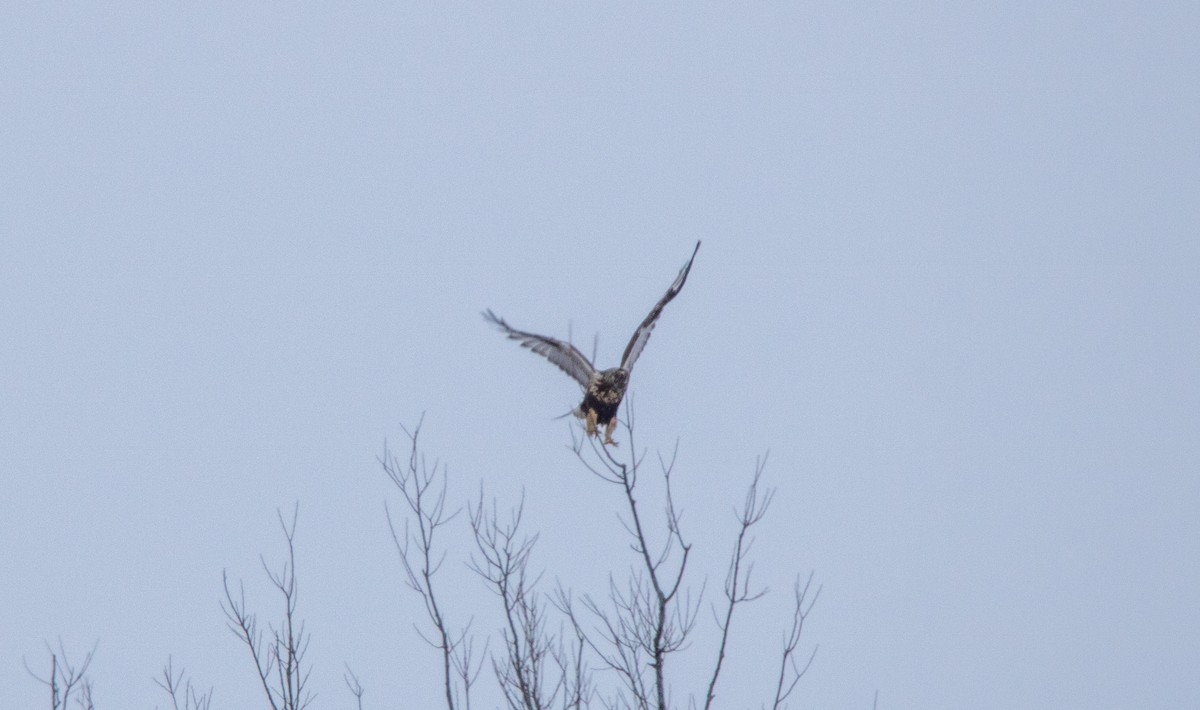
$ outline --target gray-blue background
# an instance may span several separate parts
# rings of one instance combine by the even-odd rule
[[[1176,708],[1200,706],[1200,519],[1200,323],[1200,11],[1194,3],[812,3],[801,4],[538,4],[441,7],[353,4],[5,3],[0,22],[0,708],[44,707],[45,694],[21,665],[44,669],[46,638],[81,652],[100,638],[93,673],[98,708],[150,708],[166,699],[150,681],[168,654],[216,692],[215,708],[259,704],[248,656],[226,629],[218,605],[222,568],[247,581],[251,603],[266,615],[276,609],[257,561],[282,554],[273,511],[300,501],[299,570],[319,707],[349,707],[340,678],[345,661],[365,680],[368,707],[436,705],[436,659],[411,630],[421,611],[403,585],[381,509],[388,490],[373,458],[424,412],[428,451],[449,465],[453,501],[485,488],[508,503],[527,493],[527,523],[544,531],[535,564],[577,589],[602,590],[606,570],[628,564],[612,496],[573,462],[561,413],[578,400],[573,382],[487,328],[477,312],[491,306],[518,327],[600,343],[600,364],[608,366],[699,239],[705,240],[686,290],[667,310],[633,378],[641,442],[655,450],[679,444],[678,495],[712,593],[718,586],[740,495],[756,456],[770,450],[769,478],[781,490],[756,546],[758,579],[774,592],[741,616],[722,706],[756,706],[770,683],[760,667],[778,639],[792,575],[813,569],[824,588],[804,640],[821,648],[793,707],[864,707],[923,708]],[[454,536],[446,577],[455,620],[488,631],[490,598],[460,565],[468,539]],[[710,650],[699,642],[676,678],[685,692]]]

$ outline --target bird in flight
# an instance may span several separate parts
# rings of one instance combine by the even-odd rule
[[[617,445],[612,436],[617,424],[617,411],[627,389],[632,369],[648,340],[664,307],[682,291],[700,244],[699,240],[691,256],[665,294],[654,306],[634,333],[625,349],[620,365],[614,368],[599,371],[572,343],[545,336],[516,330],[489,309],[483,313],[484,318],[523,346],[546,358],[577,381],[584,390],[584,400],[572,413],[585,421],[588,436],[597,436],[599,426],[605,426],[604,445]]]

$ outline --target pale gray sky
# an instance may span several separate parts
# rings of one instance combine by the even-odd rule
[[[436,706],[436,658],[411,631],[421,609],[404,588],[382,512],[388,489],[373,457],[424,412],[427,451],[448,464],[456,501],[485,488],[511,503],[526,489],[528,522],[543,531],[536,565],[581,591],[628,563],[611,496],[568,455],[568,423],[552,419],[578,401],[573,382],[489,329],[478,312],[490,306],[518,327],[587,341],[600,332],[600,364],[614,364],[629,334],[701,238],[705,241],[686,289],[668,308],[632,380],[641,440],[653,452],[679,445],[678,493],[713,591],[734,524],[728,512],[763,452],[779,496],[756,545],[759,578],[774,591],[742,618],[722,707],[756,707],[767,691],[751,648],[777,642],[792,575],[813,570],[824,589],[805,639],[821,649],[793,707],[864,707],[919,708],[1175,708],[1200,706],[1200,438],[1200,47],[1195,3],[819,3],[763,5],[532,4],[471,6],[7,3],[0,15],[0,658],[0,709],[44,707],[45,692],[24,672],[57,636],[79,653],[100,639],[93,670],[98,708],[152,708],[166,700],[150,679],[169,655],[216,692],[214,708],[259,704],[252,668],[218,609],[222,568],[246,580],[252,604],[274,613],[257,557],[282,554],[273,511],[299,501],[300,612],[310,621],[317,707],[350,707],[339,677],[347,661],[365,681],[368,707]],[[450,540],[451,609],[486,630],[489,596],[457,563],[468,552],[465,538]],[[697,686],[681,669],[680,693]]]

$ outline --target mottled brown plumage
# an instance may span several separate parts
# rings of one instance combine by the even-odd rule
[[[605,426],[604,444],[617,445],[612,436],[617,424],[617,412],[627,390],[633,366],[646,344],[664,307],[681,291],[700,245],[698,241],[693,253],[663,297],[657,302],[632,336],[624,352],[620,366],[598,372],[591,362],[572,344],[554,338],[516,330],[489,309],[483,313],[485,318],[523,346],[545,357],[577,381],[584,390],[584,400],[573,413],[584,420],[588,436],[597,436],[599,426]]]

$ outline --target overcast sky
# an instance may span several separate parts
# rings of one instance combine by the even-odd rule
[[[718,590],[743,488],[762,454],[777,497],[755,545],[756,578],[772,592],[740,616],[719,707],[759,707],[772,682],[762,668],[786,622],[790,581],[812,571],[823,590],[801,644],[820,648],[792,707],[891,708],[1179,708],[1200,706],[1200,318],[1200,7],[1191,2],[1006,3],[605,4],[442,4],[5,3],[0,16],[0,709],[46,708],[45,692],[22,667],[48,670],[47,640],[80,656],[99,640],[92,673],[98,710],[156,707],[168,700],[151,680],[168,656],[215,692],[214,709],[262,706],[251,665],[220,613],[221,571],[246,582],[248,601],[267,618],[278,609],[258,562],[284,554],[274,511],[299,503],[300,614],[309,622],[316,708],[351,707],[340,677],[347,662],[365,683],[367,707],[437,707],[437,660],[412,629],[423,611],[403,583],[383,513],[390,491],[375,458],[423,416],[426,452],[446,465],[455,505],[483,489],[507,506],[526,494],[526,523],[542,533],[533,562],[546,581],[597,594],[632,562],[617,516],[618,497],[581,468],[567,448],[579,389],[566,376],[487,327],[478,312],[490,306],[516,327],[598,344],[598,365],[615,365],[628,336],[703,239],[687,288],[667,309],[632,378],[639,442],[652,459],[677,447],[676,494],[696,550],[694,589]],[[461,526],[447,536],[447,613],[486,635],[496,602],[464,568],[470,545]],[[674,675],[681,703],[712,653],[705,611],[699,638]]]

